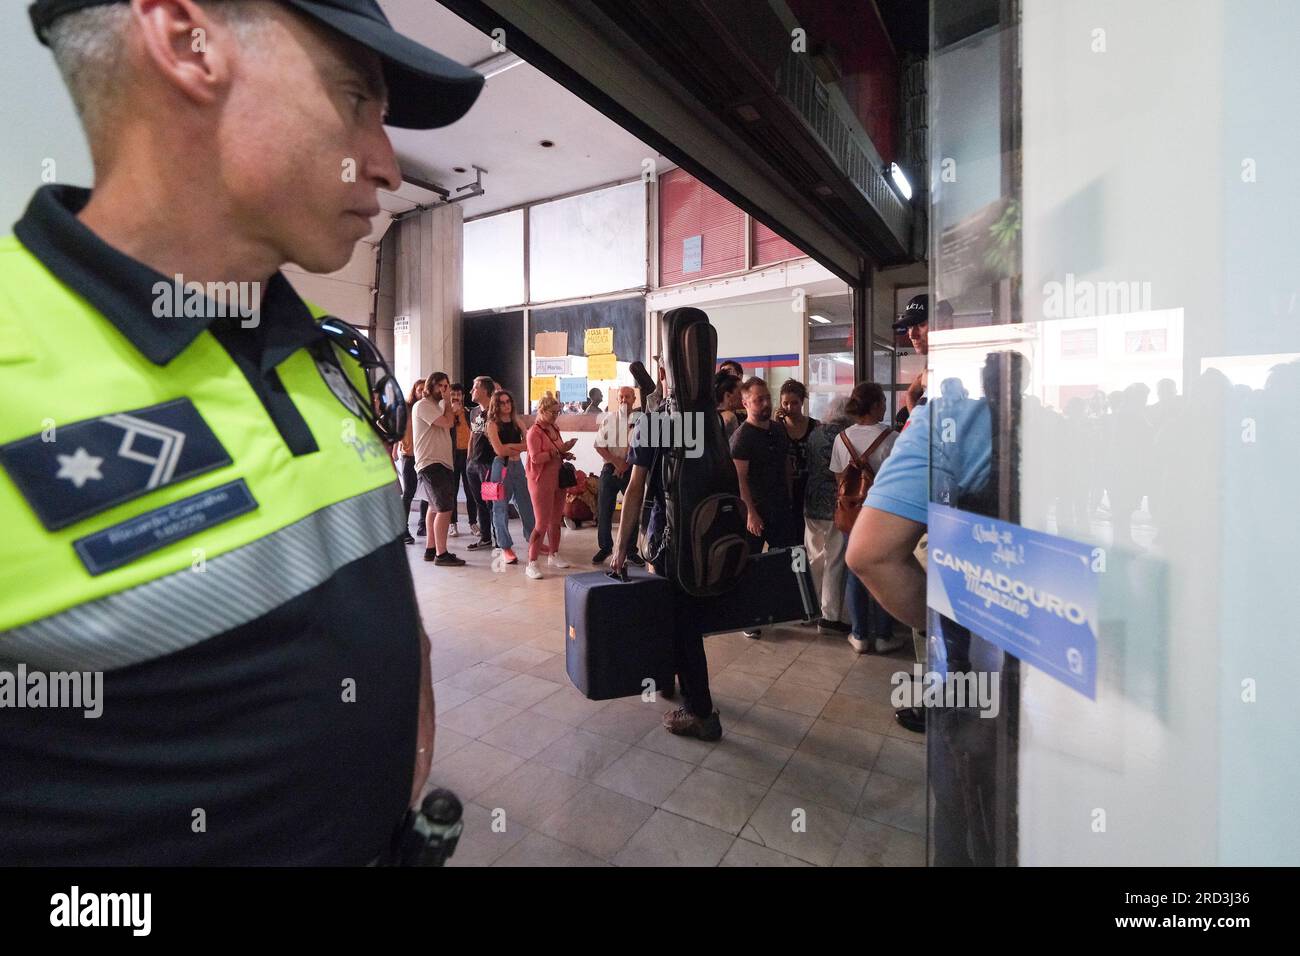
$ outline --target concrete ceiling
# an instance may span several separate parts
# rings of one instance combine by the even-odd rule
[[[433,131],[388,130],[405,174],[453,190],[475,181],[474,164],[484,168],[484,194],[462,202],[466,218],[532,201],[640,176],[643,158],[653,159],[659,172],[672,168],[673,164],[528,63],[523,62],[489,78],[474,108],[456,124]],[[476,65],[500,55],[492,50],[492,39],[433,0],[381,0],[381,6],[398,31],[467,65]],[[553,148],[540,147],[542,139],[554,142]]]

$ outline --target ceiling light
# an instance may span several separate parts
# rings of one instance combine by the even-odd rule
[[[823,324],[832,324],[831,320],[820,314],[814,314],[809,317],[814,321]]]
[[[473,69],[488,79],[501,74],[523,62],[516,54],[507,51],[474,64]]]
[[[906,200],[911,200],[913,193],[912,188],[902,169],[895,163],[891,163],[889,171],[894,183]]]

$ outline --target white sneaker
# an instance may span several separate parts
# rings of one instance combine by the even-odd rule
[[[910,637],[906,636],[892,636],[889,638],[875,638],[874,647],[875,652],[880,654],[887,653],[897,650],[910,642]]]
[[[850,633],[847,638],[848,642],[855,652],[859,654],[864,654],[869,653],[871,649],[871,645],[869,641],[861,639],[857,635]]]
[[[550,566],[560,569],[566,569],[571,567],[571,564],[555,553],[548,556],[548,562]]]
[[[476,536],[480,536],[480,529],[478,525],[474,523],[470,523],[470,529],[471,535]]]
[[[528,578],[533,579],[541,579],[543,576],[535,561],[529,561],[526,567],[525,573]]]
[[[455,537],[459,536],[458,525],[453,524],[448,527],[448,537]]]

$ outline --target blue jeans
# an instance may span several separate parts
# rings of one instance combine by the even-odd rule
[[[859,578],[846,568],[845,579],[845,605],[848,609],[853,634],[862,639],[888,639],[892,637],[893,619],[870,594]]]
[[[525,472],[521,462],[515,460],[509,461],[506,468],[506,460],[498,457],[494,459],[491,471],[491,480],[495,482],[505,481],[507,500],[492,502],[492,518],[497,548],[513,548],[513,541],[509,529],[509,504],[513,502],[522,520],[525,542],[531,537],[535,522]]]

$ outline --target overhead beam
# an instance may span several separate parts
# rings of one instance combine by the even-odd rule
[[[442,0],[444,5],[488,35],[503,29],[505,45],[737,206],[775,230],[851,285],[861,283],[868,266],[854,237],[845,234],[818,210],[813,199],[791,188],[753,149],[714,117],[589,0]]]

